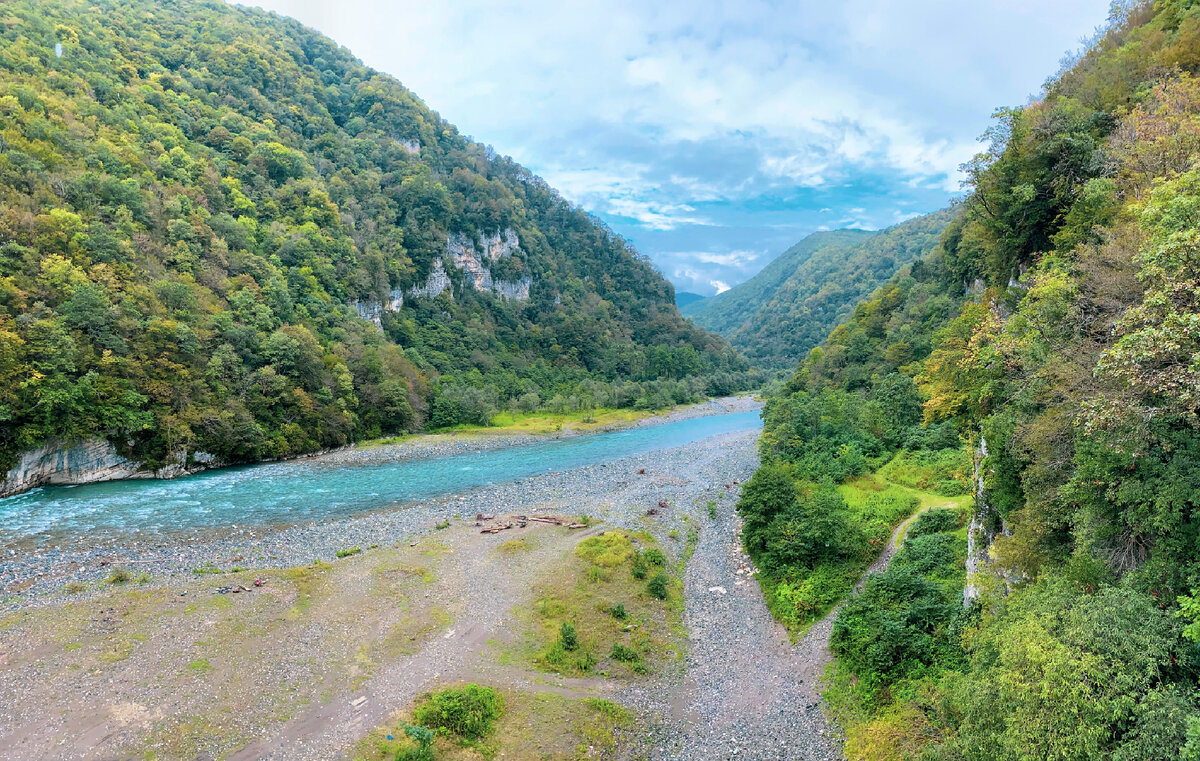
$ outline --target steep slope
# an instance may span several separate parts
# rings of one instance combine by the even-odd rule
[[[752,278],[722,293],[692,304],[680,311],[698,323],[708,325],[709,329],[727,335],[735,331],[779,288],[814,256],[825,250],[831,253],[842,252],[871,235],[869,231],[849,230],[818,232],[808,236],[777,257]]]
[[[697,324],[725,336],[748,357],[768,367],[792,367],[848,315],[854,304],[903,266],[928,253],[951,218],[947,210],[923,216],[875,233],[851,230],[812,234],[783,254],[752,279],[683,312]]]
[[[837,571],[871,546],[870,523],[899,520],[880,497],[890,489],[950,489],[970,474],[975,507],[970,512],[931,511],[910,530],[897,566],[871,581],[838,615],[830,644],[839,661],[826,696],[847,731],[846,758],[955,760],[1200,758],[1200,531],[1200,196],[1200,6],[1186,0],[1116,4],[1106,32],[1027,107],[1001,110],[987,149],[969,165],[972,191],[935,248],[858,306],[768,404],[761,446],[765,464],[742,491],[747,545],[758,561],[773,610],[787,622],[802,622],[834,604],[847,588]]]
[[[154,466],[204,452],[225,463],[283,456],[389,432],[487,419],[493,409],[519,399],[529,409],[556,395],[575,405],[656,406],[738,387],[744,365],[723,342],[680,319],[670,285],[632,248],[523,168],[464,137],[393,79],[365,67],[338,45],[290,20],[249,8],[192,0],[109,2],[21,0],[0,9],[0,447],[0,466],[11,466],[17,452],[50,441],[105,437],[123,454]]]

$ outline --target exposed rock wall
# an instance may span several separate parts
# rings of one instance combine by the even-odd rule
[[[90,439],[72,444],[53,441],[34,449],[28,450],[21,455],[17,463],[0,483],[0,497],[13,495],[42,485],[65,484],[76,484],[127,478],[138,472],[139,464],[119,456],[111,444],[101,439]]]
[[[488,291],[500,297],[521,300],[528,299],[532,280],[527,276],[517,281],[494,280],[487,263],[510,257],[519,250],[519,238],[511,227],[491,235],[483,233],[476,242],[461,234],[450,235],[447,242],[447,250],[456,266],[468,275],[476,291]]]
[[[995,509],[989,502],[984,480],[986,461],[989,455],[986,439],[981,433],[979,446],[975,452],[974,467],[975,507],[968,531],[968,549],[966,563],[967,580],[963,595],[964,605],[968,605],[980,595],[988,574],[1001,581],[1007,591],[1009,581],[1004,575],[989,567],[991,563],[990,548],[997,535],[1010,536],[1010,530],[1003,518],[997,515]]]
[[[468,275],[468,281],[475,290],[490,292],[499,297],[520,301],[529,299],[532,280],[528,275],[516,281],[494,279],[488,264],[510,256],[519,251],[519,237],[511,227],[493,234],[482,234],[477,242],[461,234],[449,235],[447,242],[447,253],[454,265]],[[369,300],[350,302],[350,306],[364,319],[380,325],[384,311],[398,311],[407,299],[436,297],[450,287],[450,279],[442,260],[437,259],[424,285],[412,287],[406,290],[392,289],[387,301]]]
[[[0,482],[0,498],[14,495],[40,486],[53,485],[72,485],[132,478],[171,478],[220,466],[220,462],[210,454],[202,452],[191,453],[190,459],[185,452],[176,453],[158,470],[146,469],[144,464],[120,456],[111,443],[97,437],[75,442],[50,441],[40,447],[28,450],[21,454],[17,463]]]

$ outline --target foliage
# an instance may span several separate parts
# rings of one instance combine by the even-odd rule
[[[501,408],[661,408],[747,387],[754,377],[726,344],[679,317],[670,285],[634,249],[517,164],[464,137],[395,80],[365,67],[342,47],[289,19],[249,8],[182,0],[165,11],[154,2],[7,2],[0,37],[0,416],[0,468],[10,467],[19,451],[52,440],[100,436],[151,468],[206,453],[227,464],[282,457],[425,427],[488,423]],[[511,229],[517,245],[488,264],[496,281],[530,283],[528,300],[481,292],[449,258],[448,241],[501,235]],[[428,286],[441,266],[450,282],[442,292]]]
[[[950,218],[950,212],[943,211],[910,220],[875,234],[852,230],[814,233],[784,252],[752,278],[719,295],[690,304],[681,311],[698,325],[725,336],[750,359],[768,368],[791,368],[824,339],[830,330],[844,320],[857,302],[903,267],[931,251]]]
[[[504,708],[503,696],[493,688],[470,683],[459,687],[452,687],[428,694],[423,698],[414,711],[413,720],[426,727],[451,733],[467,740],[479,740],[491,732],[495,721],[502,715]]]
[[[668,596],[670,577],[663,571],[657,571],[650,579],[647,584],[647,590],[652,597],[661,600],[666,600]]]

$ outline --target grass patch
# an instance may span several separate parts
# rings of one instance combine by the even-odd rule
[[[363,552],[362,547],[357,546],[345,549],[337,550],[335,554],[338,559],[354,556]]]
[[[633,536],[619,530],[581,540],[562,568],[551,569],[537,587],[538,596],[531,611],[518,611],[518,616],[528,622],[529,630],[520,651],[524,659],[539,669],[567,675],[600,673],[621,679],[647,673],[678,654],[674,639],[678,635],[682,616],[680,582],[672,574],[664,556],[648,535]],[[638,569],[655,569],[649,584],[638,578]],[[660,559],[664,565],[653,565],[647,558]]]
[[[529,551],[529,545],[523,538],[506,541],[497,546],[497,550],[504,554],[516,554]]]
[[[111,585],[122,585],[133,581],[133,576],[127,569],[121,568],[115,568],[104,581]]]
[[[632,727],[635,719],[630,711],[618,703],[597,698],[573,699],[549,692],[508,691],[502,694],[504,709],[485,738],[477,741],[464,741],[456,736],[445,734],[435,737],[431,749],[437,761],[478,761],[482,759],[504,759],[548,761],[579,761],[586,758],[604,761],[615,758],[619,733]],[[374,730],[350,755],[356,761],[405,761],[422,757],[410,754],[418,749],[418,743],[405,733],[405,724],[410,725],[415,720],[406,714],[399,722]]]
[[[207,673],[211,668],[210,662],[205,658],[201,658],[192,661],[187,664],[188,671],[196,673]]]

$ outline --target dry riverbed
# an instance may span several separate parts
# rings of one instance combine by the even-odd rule
[[[62,580],[10,596],[0,614],[0,759],[384,759],[395,752],[414,701],[427,690],[466,681],[494,686],[505,695],[506,712],[491,739],[480,748],[442,744],[442,758],[836,759],[812,686],[826,659],[822,643],[809,638],[793,647],[767,613],[736,536],[736,487],[757,467],[756,432],[721,435],[688,445],[341,521],[268,530],[241,528],[172,545],[147,542],[97,548],[58,548],[54,563],[74,562],[89,571],[68,590]],[[480,534],[475,513],[494,514],[504,524],[514,515],[590,516],[589,526],[576,529],[530,521],[495,534]],[[668,583],[666,601],[649,594],[647,580],[633,578],[631,551],[662,550]],[[554,649],[560,622],[574,621],[584,647],[566,654]],[[610,614],[619,602],[627,617]]]

